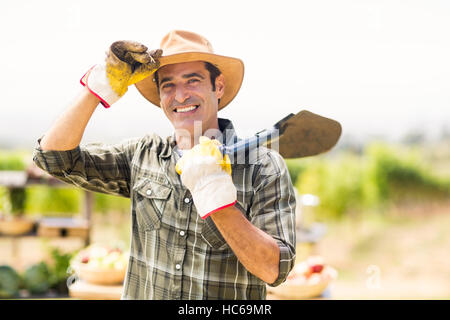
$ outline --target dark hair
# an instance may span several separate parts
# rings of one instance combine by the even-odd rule
[[[214,65],[210,63],[205,61],[205,68],[209,71],[211,84],[212,84],[212,91],[214,91],[216,90],[215,81],[217,77],[221,74],[221,71]],[[155,72],[154,75],[154,80],[156,83],[156,85],[159,93],[159,81],[158,72]],[[220,103],[220,98],[219,101]]]
[[[205,68],[209,71],[210,75],[210,79],[212,86],[212,91],[215,91],[216,89],[215,81],[217,77],[221,74],[221,71],[214,65],[208,62],[205,62]]]

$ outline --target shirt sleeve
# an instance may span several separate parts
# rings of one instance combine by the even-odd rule
[[[269,286],[277,286],[285,281],[295,262],[296,240],[295,219],[295,209],[296,203],[294,190],[286,164],[282,157],[277,153],[270,151],[261,163],[258,169],[254,183],[255,192],[250,212],[250,219],[253,224],[273,237],[276,241],[280,250],[279,273],[278,278]]]
[[[130,197],[131,161],[140,139],[131,139],[115,145],[106,145],[97,143],[93,143],[82,146],[78,146],[72,150],[62,151],[43,150],[40,146],[41,137],[38,141],[33,153],[33,162],[40,168],[62,181],[82,188],[86,190],[127,197]]]

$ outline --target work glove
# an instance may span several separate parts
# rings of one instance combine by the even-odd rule
[[[161,49],[149,51],[145,45],[132,41],[116,41],[110,47],[106,54],[105,62],[100,64],[94,65],[80,80],[81,84],[87,87],[92,93],[98,97],[105,108],[109,107],[123,96],[127,91],[129,86],[153,74],[158,68],[160,64],[159,59],[163,53]]]
[[[237,199],[237,192],[231,177],[231,163],[228,155],[223,156],[219,148],[220,142],[216,140],[212,140],[207,137],[201,136],[198,144],[188,151],[177,161],[175,169],[177,173],[181,175],[182,182],[190,191],[192,195],[194,204],[198,213],[202,219],[206,219],[211,214],[221,209],[234,205]]]

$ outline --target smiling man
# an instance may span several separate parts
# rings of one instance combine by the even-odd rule
[[[228,105],[240,90],[245,68],[241,60],[215,54],[208,40],[197,34],[185,31],[172,31],[162,39],[161,49],[150,51],[138,42],[118,41],[111,45],[105,63],[94,66],[83,77],[81,82],[85,87],[79,97],[38,142],[32,157],[37,165],[61,180],[88,190],[122,196],[131,197],[132,233],[129,264],[122,299],[265,299],[266,285],[277,286],[283,282],[294,265],[295,255],[295,195],[288,171],[282,157],[275,151],[264,148],[252,151],[245,163],[231,163],[227,156],[223,157],[218,146],[231,144],[237,140],[231,121],[218,118],[218,111]],[[99,103],[108,108],[121,97],[132,83],[151,104],[159,106],[174,127],[174,134],[166,138],[151,134],[114,145],[94,144],[79,146],[86,126]]]
[[[203,128],[209,130],[214,129],[219,130],[217,113],[218,111],[218,102],[224,92],[225,87],[224,82],[224,77],[214,66],[207,62],[197,61],[166,65],[160,68],[156,74],[155,80],[158,84],[160,97],[160,104],[165,114],[176,130],[177,136],[177,144],[180,149],[189,149],[198,142],[199,135],[195,133],[196,125],[200,126],[198,132],[203,134]],[[211,73],[216,76],[210,77]]]

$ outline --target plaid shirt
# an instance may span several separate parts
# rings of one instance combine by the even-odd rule
[[[91,191],[111,194],[131,198],[132,228],[130,255],[122,299],[266,299],[266,283],[247,271],[238,259],[220,233],[210,217],[203,221],[198,215],[189,190],[183,186],[174,166],[180,157],[176,151],[174,136],[163,139],[153,133],[138,139],[131,139],[116,145],[91,144],[66,151],[43,151],[38,144],[33,153],[33,160],[41,168],[63,181]],[[237,190],[237,207],[251,223],[273,237],[280,247],[279,277],[271,286],[277,286],[283,282],[294,265],[295,255],[295,194],[285,162],[277,152],[262,147],[245,155],[243,162],[235,158],[232,167],[232,177]],[[219,126],[224,135],[215,138],[227,145],[237,140],[232,123],[225,119],[219,119]]]

